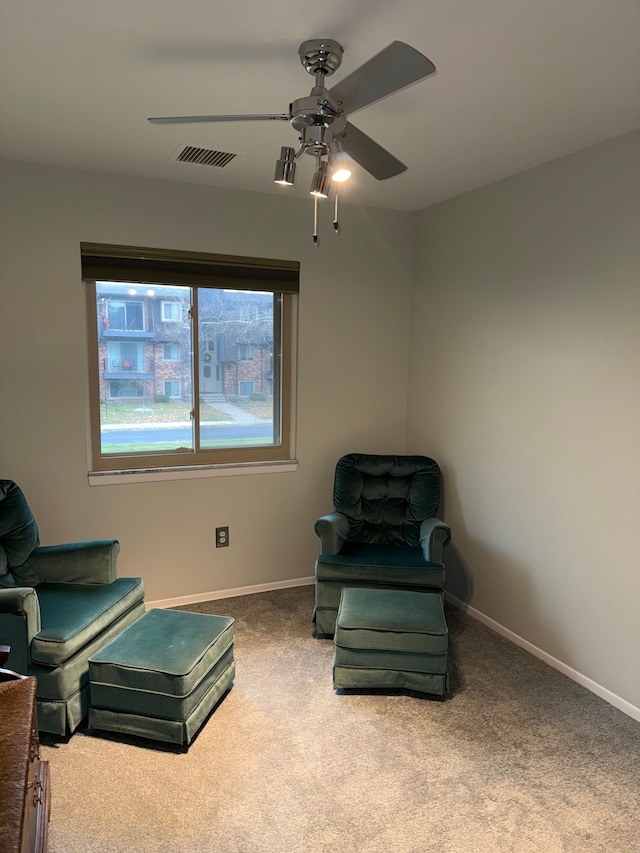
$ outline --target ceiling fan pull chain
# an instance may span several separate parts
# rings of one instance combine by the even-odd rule
[[[334,230],[337,235],[340,235],[340,227],[338,211],[338,201],[339,193],[336,185],[335,191],[334,214],[333,224]]]
[[[319,248],[319,240],[317,230],[317,224],[318,202],[318,197],[314,195],[314,221],[313,236],[313,240],[317,248]]]

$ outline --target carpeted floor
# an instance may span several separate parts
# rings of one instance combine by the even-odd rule
[[[640,850],[640,724],[461,612],[449,608],[451,693],[445,701],[379,693],[339,695],[331,688],[332,642],[312,637],[313,587],[307,586],[189,606],[185,609],[233,616],[236,620],[236,681],[186,753],[139,741],[99,737],[82,728],[65,743],[43,742],[43,757],[51,762],[52,794],[50,853],[128,853],[134,851],[177,853],[426,853],[632,853]]]

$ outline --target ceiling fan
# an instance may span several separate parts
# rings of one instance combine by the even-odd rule
[[[321,38],[304,41],[298,49],[300,61],[307,72],[315,77],[315,83],[309,95],[290,102],[288,113],[264,114],[152,117],[147,120],[154,124],[178,124],[237,121],[288,121],[299,134],[299,148],[283,146],[276,164],[275,182],[288,185],[295,184],[296,159],[306,152],[316,158],[316,167],[310,191],[316,197],[328,197],[331,180],[338,182],[350,177],[348,163],[344,161],[345,153],[378,180],[384,180],[404,172],[408,167],[349,121],[348,115],[435,73],[436,68],[430,60],[414,48],[400,41],[393,42],[329,90],[325,86],[326,79],[340,67],[344,48],[335,40]],[[336,208],[334,228],[339,231]]]

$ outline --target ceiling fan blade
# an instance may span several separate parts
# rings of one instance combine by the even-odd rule
[[[149,122],[155,124],[172,124],[195,123],[220,122],[245,121],[263,121],[274,120],[289,121],[291,117],[287,114],[248,114],[246,115],[220,115],[198,116],[158,117],[152,117],[148,118]]]
[[[344,151],[374,177],[380,181],[398,175],[406,170],[407,166],[392,155],[351,123],[347,123],[346,130],[340,140]]]
[[[426,57],[414,48],[400,41],[394,41],[364,64],[330,89],[329,95],[332,100],[341,102],[345,113],[350,114],[435,73],[435,65]]]

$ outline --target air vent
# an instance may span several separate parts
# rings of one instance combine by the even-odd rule
[[[177,157],[177,161],[182,162],[186,162],[210,166],[225,167],[237,154],[206,149],[190,146],[186,146]]]

